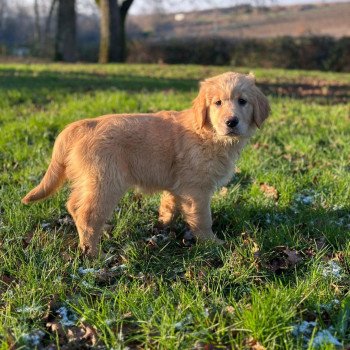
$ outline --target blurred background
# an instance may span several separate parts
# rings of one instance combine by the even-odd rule
[[[268,68],[273,67],[299,69],[310,69],[340,71],[350,71],[350,2],[322,2],[295,0],[278,0],[271,1],[257,0],[249,2],[209,0],[205,1],[132,0],[0,0],[0,60],[5,61],[40,61],[90,62],[189,63],[209,65],[226,65],[260,67]]]

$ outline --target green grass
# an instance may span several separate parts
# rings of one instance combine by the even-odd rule
[[[78,119],[114,112],[150,112],[165,109],[186,109],[196,94],[199,79],[231,69],[226,67],[132,65],[0,65],[0,349],[25,348],[43,349],[51,344],[63,349],[88,346],[97,341],[91,348],[172,349],[257,349],[260,343],[268,349],[291,349],[312,348],[319,331],[327,330],[344,345],[350,343],[350,240],[350,141],[349,104],[336,103],[332,98],[297,99],[269,95],[273,114],[244,151],[238,165],[239,170],[225,191],[216,192],[212,204],[214,231],[229,243],[223,248],[208,245],[184,246],[180,237],[186,229],[182,221],[177,221],[171,234],[174,238],[156,246],[148,245],[144,240],[159,232],[155,229],[159,195],[138,197],[129,192],[119,204],[112,219],[113,231],[103,239],[102,247],[111,254],[110,259],[87,260],[79,255],[76,230],[66,219],[66,189],[49,200],[28,207],[21,205],[20,198],[40,180],[47,166],[55,137],[66,124]],[[240,68],[243,72],[255,71],[257,78],[267,84],[320,81],[324,84],[350,84],[350,75],[346,74]],[[294,327],[305,321],[317,323],[307,334],[297,334]],[[259,188],[263,182],[278,190],[278,200],[269,197]],[[71,324],[62,327],[62,307],[69,311]],[[95,337],[81,338],[87,328],[95,330]],[[333,345],[323,343],[319,349],[334,349]],[[51,324],[61,327],[56,333]],[[81,269],[93,269],[83,275]],[[339,274],[330,271],[339,268]]]

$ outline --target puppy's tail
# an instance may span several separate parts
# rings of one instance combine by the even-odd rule
[[[51,195],[62,186],[66,178],[64,161],[63,148],[64,150],[63,140],[59,137],[56,142],[54,148],[52,157],[51,162],[42,180],[39,185],[32,190],[22,199],[22,203],[26,204],[43,199]]]

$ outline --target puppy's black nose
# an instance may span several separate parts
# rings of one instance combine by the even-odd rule
[[[237,126],[239,122],[239,119],[236,117],[234,117],[226,121],[226,125],[231,128],[233,128]]]

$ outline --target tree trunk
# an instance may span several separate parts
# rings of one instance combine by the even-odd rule
[[[76,39],[76,21],[75,0],[59,0],[58,4],[57,23],[57,28],[55,48],[55,60],[70,62],[75,62],[77,58]]]
[[[126,15],[133,1],[134,0],[124,0],[120,6],[117,0],[99,0],[99,3],[101,11],[100,34],[100,44],[99,61],[100,63],[115,62],[124,62],[126,58],[126,49],[125,26]]]
[[[34,45],[36,53],[37,54],[40,56],[42,55],[42,43],[41,26],[40,13],[39,9],[38,0],[35,0],[34,3],[34,11],[35,17],[34,15],[35,22],[35,26]]]
[[[100,9],[100,42],[99,59],[99,63],[108,63],[109,59],[110,36],[109,28],[110,18],[110,3],[109,5],[110,0],[101,0],[99,1]]]
[[[52,56],[52,41],[51,32],[52,34],[51,25],[52,18],[55,8],[55,6],[57,2],[57,0],[51,0],[51,2],[49,10],[48,15],[45,22],[44,35],[43,41],[44,43],[44,47],[43,52],[44,50],[44,55],[48,57]]]

